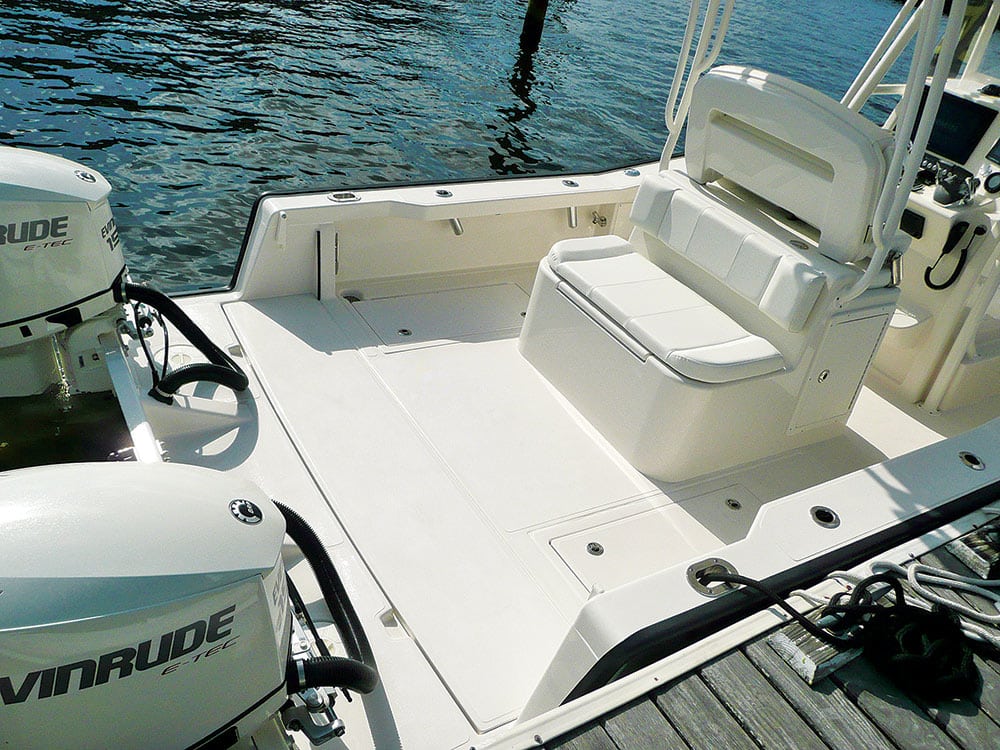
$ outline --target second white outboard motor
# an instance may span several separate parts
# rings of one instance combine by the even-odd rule
[[[0,147],[0,369],[5,373],[0,383],[0,398],[35,395],[61,384],[71,392],[93,392],[109,390],[112,384],[103,358],[108,347],[116,347],[116,330],[127,318],[123,303],[130,303],[137,323],[132,336],[141,340],[153,334],[151,328],[140,326],[140,306],[150,307],[175,324],[187,339],[206,356],[207,362],[192,364],[170,373],[149,363],[153,380],[150,396],[171,404],[175,390],[188,383],[207,379],[242,392],[248,385],[247,377],[229,355],[211,342],[170,298],[150,287],[129,283],[120,239],[109,205],[110,184],[97,172],[57,156],[17,148]]]
[[[121,244],[108,199],[112,186],[97,172],[60,157],[19,148],[0,147],[0,366],[5,374],[0,384],[0,397],[37,394],[68,377],[75,390],[103,390],[109,387],[97,348],[98,331],[113,331],[125,265]],[[80,328],[81,322],[104,318],[89,330]],[[63,333],[74,328],[73,341]],[[56,350],[65,352],[60,363]]]

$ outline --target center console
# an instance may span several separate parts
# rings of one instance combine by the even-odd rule
[[[900,398],[936,410],[965,405],[985,397],[1000,383],[1000,320],[995,328],[991,325],[997,304],[994,299],[1000,270],[997,266],[1000,181],[1000,86],[982,79],[950,81],[943,97],[924,159],[900,227],[913,238],[903,261],[904,271],[898,308],[874,364],[872,379]]]

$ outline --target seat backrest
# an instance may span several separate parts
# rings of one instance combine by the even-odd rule
[[[782,76],[747,67],[725,66],[713,69],[696,83],[687,125],[685,162],[688,175],[702,185],[723,177],[799,217],[820,231],[818,252],[841,263],[870,257],[872,250],[870,230],[875,207],[884,182],[893,142],[891,134],[838,102],[810,88]]]
[[[630,215],[632,223],[663,245],[645,244],[651,261],[671,272],[680,272],[670,255],[684,256],[719,285],[713,289],[703,289],[714,303],[730,311],[727,296],[733,293],[754,306],[785,330],[794,333],[802,330],[825,286],[834,293],[856,280],[858,272],[822,255],[801,241],[798,248],[788,241],[796,236],[775,226],[775,233],[765,231],[727,207],[706,191],[679,174],[666,172],[643,178]]]

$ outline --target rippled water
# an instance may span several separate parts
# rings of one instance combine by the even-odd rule
[[[227,283],[252,201],[264,191],[353,187],[402,181],[464,179],[599,170],[655,158],[666,135],[661,114],[687,12],[686,1],[552,0],[539,51],[528,57],[517,48],[525,0],[374,0],[331,2],[312,0],[227,0],[118,2],[94,0],[7,0],[0,9],[0,143],[54,152],[96,168],[114,184],[113,206],[134,274],[171,290]],[[721,61],[761,65],[807,82],[839,98],[898,7],[892,0],[741,0]]]

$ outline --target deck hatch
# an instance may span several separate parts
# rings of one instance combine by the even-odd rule
[[[499,284],[395,297],[359,301],[352,306],[388,348],[403,345],[409,348],[416,344],[439,343],[479,336],[509,338],[517,335],[521,326],[528,299],[527,295],[514,283]]]

